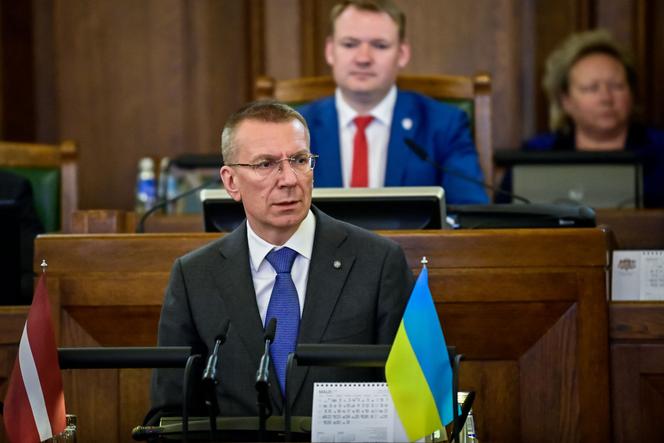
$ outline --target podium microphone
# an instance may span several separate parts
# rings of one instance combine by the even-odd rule
[[[216,376],[219,353],[221,347],[225,341],[230,327],[230,320],[227,318],[222,321],[221,332],[216,338],[214,347],[208,358],[202,377],[203,383],[211,383],[215,385],[218,384],[217,374]]]
[[[230,319],[224,318],[221,324],[221,333],[216,337],[214,347],[208,358],[202,377],[202,381],[206,394],[206,398],[205,403],[208,409],[210,424],[210,438],[212,442],[216,433],[216,418],[218,414],[218,407],[216,387],[218,383],[217,372],[217,368],[220,350],[221,347],[225,341],[230,327]]]
[[[261,358],[256,375],[255,387],[257,391],[257,402],[259,413],[259,430],[258,441],[265,441],[266,423],[267,418],[272,415],[272,406],[269,394],[269,373],[270,357],[269,352],[270,346],[274,339],[276,331],[277,319],[273,317],[269,321],[265,329],[264,336],[265,345],[264,352]]]
[[[265,330],[264,335],[265,344],[264,353],[261,359],[256,375],[256,389],[260,389],[263,387],[268,385],[270,357],[269,352],[269,348],[275,337],[277,320],[276,318],[272,318],[268,323]]]
[[[421,146],[409,138],[404,138],[404,142],[411,151],[419,158],[423,161],[430,164],[445,174],[456,176],[466,181],[479,185],[494,192],[494,193],[506,195],[513,199],[522,201],[523,203],[530,204],[531,202],[526,198],[492,185],[476,179],[456,170],[443,167],[439,164],[430,158],[426,150]]]

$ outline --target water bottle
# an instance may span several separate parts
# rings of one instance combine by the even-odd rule
[[[139,214],[143,214],[155,204],[156,200],[156,191],[155,166],[152,158],[146,157],[139,160],[139,169],[136,188],[136,202],[135,211]]]

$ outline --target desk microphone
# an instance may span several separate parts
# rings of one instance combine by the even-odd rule
[[[230,320],[226,317],[221,324],[221,333],[216,337],[214,347],[208,358],[202,377],[203,383],[215,385],[218,384],[217,374],[217,367],[220,349],[226,339],[230,326]]]
[[[202,377],[202,382],[205,389],[205,393],[206,397],[205,402],[208,410],[210,431],[210,441],[214,441],[216,432],[216,418],[219,412],[217,397],[216,387],[218,383],[217,372],[217,368],[220,349],[226,339],[230,326],[230,319],[224,318],[221,324],[221,333],[216,337],[214,347],[208,358]]]
[[[270,361],[269,348],[275,337],[276,329],[277,319],[273,317],[269,321],[265,329],[264,336],[265,345],[264,352],[261,358],[256,375],[255,387],[257,391],[257,402],[259,418],[258,441],[266,441],[266,423],[267,419],[272,413],[272,406],[269,394],[269,369]]]
[[[269,348],[275,336],[276,330],[277,318],[271,318],[266,327],[264,334],[264,338],[265,344],[264,353],[261,358],[259,366],[256,375],[256,389],[259,389],[263,386],[267,386],[269,377],[269,367],[270,361]]]
[[[153,206],[143,214],[138,223],[135,232],[138,233],[144,233],[144,225],[149,216],[158,210],[178,201],[178,200],[208,187],[221,183],[221,177],[212,179],[184,192],[180,193],[169,199],[165,199],[161,201]]]
[[[519,200],[527,204],[531,203],[528,199],[484,182],[485,181],[478,180],[454,169],[446,168],[442,166],[430,158],[426,150],[411,139],[409,138],[404,138],[404,142],[412,152],[416,154],[417,157],[433,166],[438,170],[446,174],[455,176],[469,182],[482,186],[487,189],[491,190],[495,193],[502,194],[511,197],[512,199]]]

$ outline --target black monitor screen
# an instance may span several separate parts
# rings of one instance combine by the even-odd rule
[[[629,151],[602,152],[566,151],[535,152],[529,151],[501,151],[494,154],[495,164],[512,167],[512,192],[534,203],[549,204],[580,204],[598,208],[622,208],[642,206],[642,160],[637,153]]]
[[[444,226],[445,216],[444,191],[439,187],[401,187],[399,188],[315,188],[312,197],[313,204],[322,211],[335,218],[370,230],[429,229],[440,229]],[[204,190],[201,195],[206,232],[231,231],[241,223],[245,217],[242,205],[232,200],[224,190]]]

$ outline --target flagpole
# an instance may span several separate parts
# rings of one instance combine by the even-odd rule
[[[428,265],[428,261],[426,257],[426,256],[423,256],[421,260],[421,264],[426,267],[427,263]]]
[[[42,259],[42,261],[40,265],[41,269],[42,269],[42,273],[45,274],[47,269],[48,265],[45,259]]]

